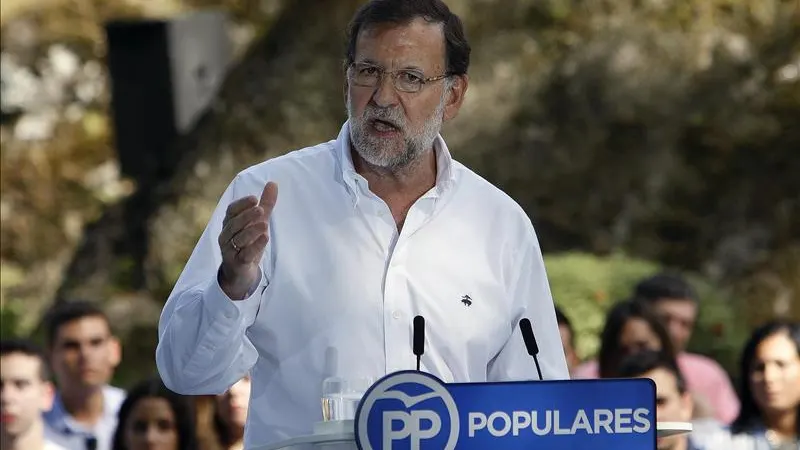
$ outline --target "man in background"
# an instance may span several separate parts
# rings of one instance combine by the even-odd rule
[[[51,382],[44,355],[33,343],[23,340],[1,340],[0,345],[0,449],[5,450],[64,450],[53,441],[53,436],[48,433],[42,414],[51,408],[54,395],[54,388]]]
[[[574,330],[569,319],[560,308],[556,307],[555,309],[559,332],[560,334],[567,364],[571,376],[574,370],[580,362],[575,349],[575,341]]]
[[[730,424],[737,416],[739,409],[739,402],[728,375],[718,363],[704,356],[687,352],[686,348],[693,332],[698,313],[698,299],[694,290],[685,279],[677,275],[662,273],[642,280],[635,287],[634,296],[652,306],[667,328],[677,353],[677,363],[687,383],[688,388],[694,397],[696,409],[712,414],[716,419],[725,424]]]
[[[619,371],[620,378],[648,378],[653,380],[656,386],[656,417],[658,422],[689,422],[693,414],[693,403],[692,398],[687,389],[686,383],[675,361],[668,355],[662,352],[650,351],[645,351],[628,357],[622,361]],[[700,450],[686,434],[657,439],[657,450]]]
[[[45,416],[47,423],[60,437],[60,441],[71,450],[111,450],[111,440],[117,424],[117,412],[125,396],[124,391],[108,385],[121,358],[121,345],[112,332],[110,323],[104,312],[96,305],[86,302],[72,302],[59,305],[50,313],[46,331],[51,363],[58,386],[58,391],[52,408]]]

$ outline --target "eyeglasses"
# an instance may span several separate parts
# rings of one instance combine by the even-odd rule
[[[426,78],[420,71],[411,69],[401,69],[393,71],[387,71],[382,67],[366,63],[350,63],[348,74],[352,83],[358,86],[367,87],[376,87],[381,83],[385,74],[391,75],[394,87],[399,91],[409,93],[417,93],[427,84],[447,78],[451,74],[445,74]]]

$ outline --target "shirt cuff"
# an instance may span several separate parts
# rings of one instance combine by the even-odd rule
[[[266,277],[262,271],[259,272],[259,279],[248,292],[247,298],[240,300],[233,301],[222,289],[219,283],[218,276],[214,276],[205,292],[204,299],[204,305],[211,318],[225,318],[231,321],[242,322],[249,324],[253,323],[260,307],[262,294],[266,286]]]

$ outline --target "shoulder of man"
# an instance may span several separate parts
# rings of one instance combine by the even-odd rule
[[[78,448],[82,445],[82,441],[75,436],[71,435],[65,435],[58,432],[48,424],[44,423],[44,434],[45,450],[69,450],[73,448]]]
[[[298,149],[294,149],[282,154],[271,157],[259,163],[250,166],[240,172],[238,176],[246,176],[252,174],[259,174],[265,171],[275,172],[277,173],[286,170],[307,170],[317,165],[323,166],[331,163],[335,163],[336,159],[335,152],[337,149],[337,140],[329,141]]]
[[[125,399],[127,395],[126,391],[120,388],[108,385],[103,388],[103,393],[106,404],[112,405],[116,415],[116,413]]]
[[[57,443],[50,440],[45,440],[44,445],[44,450],[71,450],[67,447]]]
[[[705,419],[697,419],[692,421],[693,429],[689,436],[690,450],[720,450],[725,449],[730,450],[730,446],[732,441],[732,436],[728,427],[713,419]]]
[[[482,204],[484,212],[495,217],[501,217],[505,220],[511,220],[526,228],[532,228],[532,223],[528,214],[517,201],[504,191],[487,180],[460,162],[453,160],[453,170],[458,172],[457,177],[460,190],[477,204]]]

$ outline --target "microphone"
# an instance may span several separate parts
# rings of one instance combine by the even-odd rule
[[[424,352],[425,330],[425,321],[423,317],[418,315],[413,318],[413,353],[417,356],[416,367],[418,372],[420,369],[420,359]]]
[[[539,379],[541,382],[543,378],[538,358],[539,349],[537,344],[530,320],[527,318],[522,318],[519,323],[520,328],[528,353],[533,357],[536,367]]]

